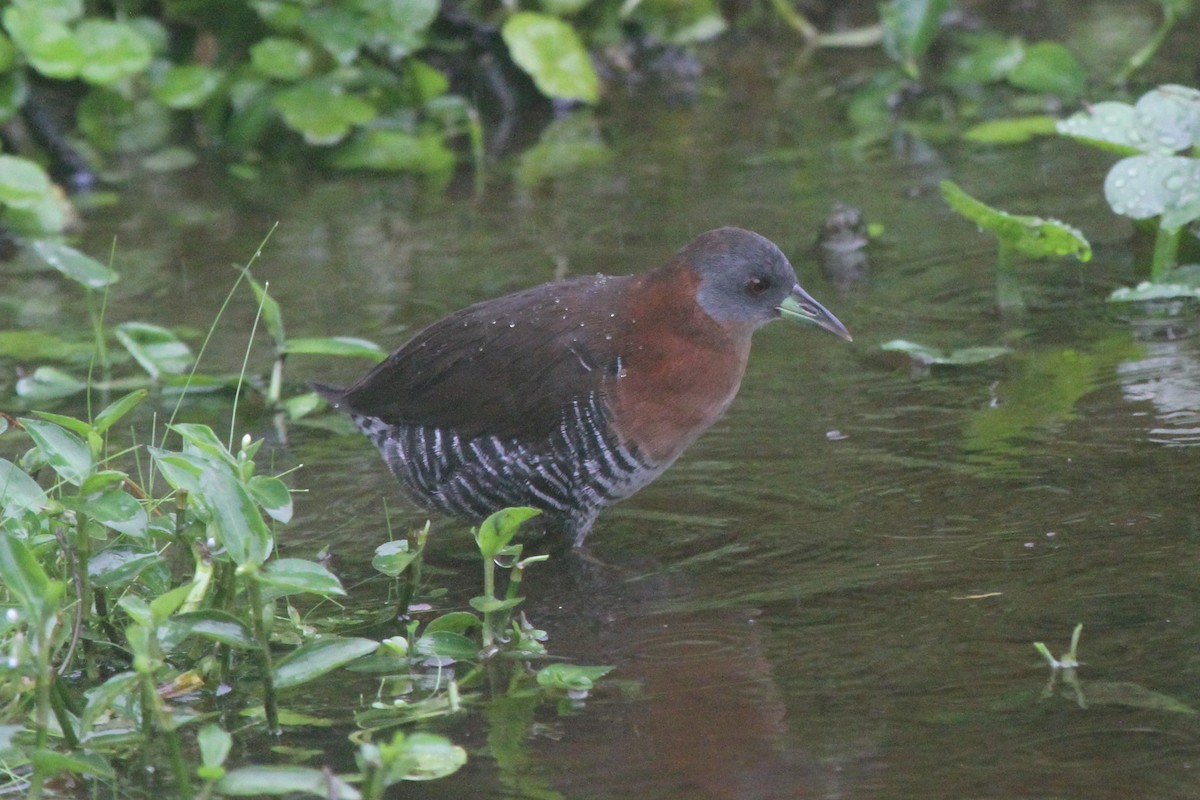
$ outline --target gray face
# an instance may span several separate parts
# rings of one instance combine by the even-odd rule
[[[729,227],[707,232],[691,242],[681,254],[701,278],[697,293],[697,301],[703,310],[716,321],[724,325],[756,328],[781,316],[779,308],[798,283],[793,268],[778,247],[761,235],[741,229]]]

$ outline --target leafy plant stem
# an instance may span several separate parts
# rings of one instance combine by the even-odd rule
[[[184,759],[174,721],[155,687],[152,669],[139,670],[143,692],[143,704],[151,709],[155,728],[165,741],[179,797],[183,800],[191,800],[193,795],[190,779],[190,772]]]
[[[484,580],[484,597],[495,598],[495,563],[494,558],[487,557],[485,553],[483,562]],[[483,612],[484,619],[482,633],[482,642],[485,650],[493,646],[494,638],[494,613],[488,609]]]
[[[277,735],[280,730],[273,672],[273,663],[270,647],[269,637],[264,622],[264,609],[261,591],[257,575],[248,575],[246,583],[251,605],[255,633],[258,642],[263,672],[263,684],[264,708],[268,729],[273,735]]]
[[[78,749],[79,743],[68,709],[68,698],[61,682],[53,680],[51,693],[50,702],[65,743],[72,750]]]
[[[50,668],[49,645],[48,637],[43,636],[49,627],[44,620],[38,620],[38,633],[35,645],[37,676],[37,694],[35,724],[35,746],[38,751],[45,750],[48,742],[49,732],[49,717],[51,710],[51,685],[56,673]],[[40,800],[45,776],[36,763],[30,780],[28,797],[32,800]]]
[[[1151,280],[1157,283],[1166,282],[1167,275],[1175,267],[1183,228],[1168,229],[1161,226],[1157,229],[1151,267]]]

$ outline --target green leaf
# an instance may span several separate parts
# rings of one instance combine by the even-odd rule
[[[259,575],[260,581],[274,590],[268,593],[275,597],[298,593],[311,593],[326,596],[338,596],[346,594],[338,578],[322,565],[308,560],[289,558],[281,558],[270,561]]]
[[[485,595],[480,595],[469,599],[469,604],[473,608],[482,613],[492,613],[513,608],[520,604],[524,598],[517,597],[506,599],[502,599]]]
[[[171,431],[178,434],[184,442],[184,452],[198,452],[206,457],[210,457],[213,461],[226,464],[233,471],[240,469],[237,459],[229,453],[222,441],[208,425],[193,423],[178,423],[167,426]]]
[[[277,350],[283,352],[286,342],[281,309],[278,303],[268,292],[266,287],[258,282],[247,270],[245,276],[249,282],[254,293],[256,301],[259,305],[261,316]]]
[[[378,648],[379,643],[373,640],[358,638],[327,637],[306,643],[277,663],[274,671],[275,687],[281,690],[307,683],[344,665],[373,652]]]
[[[1067,99],[1073,99],[1082,93],[1086,85],[1086,70],[1068,48],[1058,42],[1046,41],[1033,44],[1025,49],[1025,58],[1008,75],[1008,81],[1016,87],[1031,91],[1055,94]]]
[[[293,39],[278,37],[267,37],[252,46],[250,52],[252,66],[266,77],[289,82],[295,81],[310,74],[314,63],[313,54],[307,47]]]
[[[972,142],[999,144],[1014,144],[1027,142],[1039,136],[1054,135],[1057,129],[1057,119],[1042,114],[1022,117],[992,120],[973,126],[963,133],[964,138]]]
[[[1162,215],[1161,227],[1173,230],[1200,218],[1200,159],[1172,155],[1144,154],[1124,159],[1113,166],[1106,177],[1104,189],[1106,198],[1115,213],[1135,219],[1143,219]]]
[[[591,690],[595,682],[612,670],[612,666],[585,666],[562,663],[555,663],[542,668],[538,672],[536,678],[538,685],[547,688],[573,692],[586,692]]]
[[[52,191],[52,186],[49,176],[39,165],[27,159],[9,155],[0,155],[0,204],[14,208],[33,209],[46,200]]]
[[[883,351],[902,352],[908,354],[915,362],[926,365],[942,365],[965,366],[983,363],[1011,353],[1011,348],[997,346],[989,347],[983,346],[960,348],[947,352],[937,348],[906,340],[892,340],[879,346]]]
[[[514,537],[522,523],[539,514],[539,510],[529,507],[511,507],[493,513],[482,522],[476,532],[475,537],[479,548],[484,558],[488,560],[494,559],[498,554]]]
[[[1149,91],[1140,98],[1134,107],[1138,135],[1147,145],[1144,149],[1154,152],[1172,153],[1188,149],[1200,142],[1200,90],[1178,85],[1167,84]]]
[[[1159,283],[1146,281],[1139,283],[1135,288],[1120,288],[1112,292],[1108,298],[1110,302],[1142,302],[1188,298],[1200,299],[1200,287],[1191,283]]]
[[[81,510],[103,525],[124,534],[143,539],[147,536],[148,516],[146,510],[138,500],[126,491],[118,488],[109,490],[87,501]]]
[[[514,62],[530,76],[539,90],[548,97],[569,100],[577,100],[591,104],[597,103],[599,92],[599,80],[586,51],[574,29],[567,23],[557,18],[540,13],[523,11],[515,13],[505,21],[501,33]]]
[[[405,2],[371,3],[363,6],[372,12],[363,23],[364,28],[371,33],[371,44],[386,50],[394,63],[424,45],[424,34],[436,19],[440,4],[437,0],[405,0]]]
[[[424,658],[433,657],[449,658],[458,661],[473,661],[478,659],[480,648],[478,644],[467,637],[455,632],[446,630],[436,630],[423,635],[413,644],[412,651],[413,655]]]
[[[161,556],[155,550],[145,551],[130,546],[116,545],[96,554],[88,561],[88,573],[95,585],[105,589],[120,589],[135,580],[142,571],[161,560]]]
[[[95,466],[91,450],[81,438],[57,425],[40,420],[25,418],[20,421],[24,428],[42,452],[51,468],[64,480],[73,485],[78,486],[90,475]]]
[[[682,3],[671,0],[639,0],[635,2],[626,2],[622,7],[622,16],[627,16],[629,22],[644,29],[647,36],[673,45],[682,46],[712,39],[725,31],[728,26],[718,4],[713,0],[692,0]]]
[[[42,330],[9,330],[0,332],[0,352],[16,360],[33,361],[51,360],[56,361],[71,361],[83,364],[87,364],[95,349],[92,341],[79,341],[61,338],[50,331]]]
[[[467,762],[467,754],[464,749],[453,744],[443,736],[419,731],[408,735],[398,732],[390,744],[380,748],[388,754],[384,760],[387,765],[383,784],[389,786],[401,780],[420,781],[440,779],[454,773]]]
[[[331,800],[360,800],[361,795],[359,791],[336,776],[320,769],[294,766],[249,766],[230,770],[216,784],[217,794],[235,796],[282,795],[296,793],[304,793]]]
[[[188,64],[186,65],[172,66],[155,79],[152,90],[155,98],[166,107],[173,109],[196,109],[203,105],[219,87],[223,76],[222,72],[201,64]]]
[[[968,40],[969,51],[951,63],[944,75],[944,80],[951,85],[964,86],[993,83],[1004,79],[1012,69],[1016,67],[1024,57],[1024,46],[1019,38],[1002,36],[998,34],[986,33]]]
[[[17,395],[30,403],[38,403],[73,396],[83,392],[88,388],[86,383],[63,371],[53,367],[38,367],[33,373],[18,380],[15,388]]]
[[[281,92],[274,98],[273,105],[279,111],[288,127],[301,134],[308,144],[318,146],[335,144],[343,140],[352,128],[370,122],[377,114],[375,107],[364,99],[346,93],[343,87],[327,82],[309,82]]]
[[[197,456],[171,452],[152,447],[147,447],[157,469],[174,489],[186,491],[192,497],[198,497],[200,490],[200,477],[205,467],[205,463]]]
[[[207,464],[200,476],[199,485],[200,500],[211,515],[218,541],[225,547],[231,557],[239,566],[250,564],[261,565],[270,553],[272,540],[270,533],[259,512],[258,508],[243,485],[224,467],[218,464]]]
[[[378,546],[372,559],[372,566],[378,571],[390,577],[396,577],[403,573],[413,561],[420,557],[421,551],[417,549],[411,549],[407,539],[399,539],[383,543]]]
[[[1149,146],[1138,131],[1137,120],[1133,106],[1127,103],[1114,101],[1103,101],[1085,105],[1084,109],[1057,123],[1056,128],[1058,133],[1094,147],[1121,155],[1133,155],[1144,151]]]
[[[43,239],[32,241],[31,249],[41,260],[67,277],[91,289],[100,289],[115,283],[119,280],[118,274],[99,262],[67,245]]]
[[[1001,242],[1029,258],[1043,258],[1049,256],[1075,256],[1078,260],[1086,262],[1092,257],[1089,243],[1077,229],[1055,220],[1031,216],[1020,216],[997,210],[973,198],[951,181],[942,181],[940,186],[943,197],[953,209],[982,228],[994,233]]]
[[[128,153],[146,152],[161,149],[170,139],[173,129],[171,110],[152,97],[138,95],[127,97],[111,89],[97,86],[79,104],[76,111],[78,127],[92,145],[105,152]]]
[[[482,622],[476,615],[463,611],[456,611],[442,615],[429,622],[425,629],[426,635],[441,631],[446,631],[458,634],[462,634],[468,631],[481,626]]]
[[[331,162],[338,169],[365,169],[394,172],[410,172],[425,175],[437,175],[451,171],[456,163],[455,155],[446,145],[441,134],[430,132],[415,134],[394,130],[368,130],[361,132],[333,155]]]
[[[251,496],[267,515],[279,522],[285,524],[290,521],[293,511],[293,506],[291,494],[286,484],[279,478],[261,475],[255,475],[248,481],[247,486]]]
[[[259,645],[252,632],[241,620],[226,612],[213,609],[206,609],[178,614],[171,617],[167,622],[181,631],[181,638],[194,634],[237,649],[255,649]]]
[[[915,77],[919,74],[918,63],[930,48],[937,34],[941,16],[950,8],[950,0],[889,0],[879,5],[880,20],[883,30],[884,49],[890,57],[899,62],[910,76]]]
[[[84,50],[65,24],[54,16],[53,10],[31,3],[8,6],[3,15],[4,25],[16,45],[25,55],[31,65],[45,77],[64,80],[75,78],[84,64],[85,58]]]
[[[87,702],[79,721],[79,733],[82,739],[90,733],[95,722],[102,715],[110,711],[120,697],[133,689],[138,679],[137,673],[131,672],[123,672],[112,676],[99,686],[88,690],[86,694]]]
[[[101,85],[112,85],[126,78],[141,74],[149,66],[152,55],[150,43],[133,27],[127,24],[100,19],[89,18],[80,23],[75,30],[75,36],[83,53],[83,61],[79,71],[82,78],[91,83]]]
[[[148,396],[148,389],[138,389],[112,402],[97,414],[93,422],[93,426],[98,433],[103,433],[123,418]]]
[[[214,723],[209,723],[201,728],[197,733],[196,739],[201,753],[202,765],[210,767],[218,767],[223,765],[227,758],[232,746],[232,736]]]
[[[363,357],[378,361],[385,359],[388,353],[378,345],[367,340],[350,337],[321,337],[317,338],[299,338],[288,340],[283,352],[293,354]]]
[[[102,779],[115,779],[115,772],[104,757],[95,752],[77,753],[63,753],[42,749],[30,751],[30,761],[40,773],[49,775],[64,772],[92,776]]]
[[[51,582],[46,573],[23,541],[6,531],[0,537],[0,577],[6,589],[18,598],[25,607],[31,611],[36,609],[38,618],[45,599],[49,593]]]
[[[160,326],[141,322],[127,322],[116,326],[115,336],[151,378],[157,380],[164,374],[183,374],[193,365],[193,358],[189,347],[169,330]]]
[[[48,497],[35,480],[10,461],[0,458],[0,517],[16,517],[26,510],[41,511],[48,505]]]
[[[56,424],[84,438],[88,438],[93,431],[92,426],[87,422],[68,416],[42,411],[34,411],[33,413],[40,419]]]

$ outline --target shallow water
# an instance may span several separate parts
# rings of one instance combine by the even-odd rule
[[[1110,158],[1059,139],[1002,149],[906,142],[858,153],[845,145],[851,134],[824,86],[863,67],[853,55],[825,55],[814,61],[733,54],[731,85],[707,84],[695,106],[653,108],[642,98],[617,100],[594,124],[610,152],[607,162],[529,189],[497,177],[477,199],[463,186],[433,200],[402,180],[361,177],[257,189],[200,169],[184,178],[139,176],[125,204],[90,217],[88,252],[103,252],[115,231],[122,283],[109,316],[206,329],[241,263],[279,220],[255,270],[279,297],[291,335],[361,335],[393,347],[422,325],[471,302],[565,274],[622,273],[653,267],[701,230],[725,224],[749,226],[775,240],[794,259],[804,285],[853,331],[855,343],[780,323],[760,332],[740,396],[729,413],[658,482],[601,517],[590,539],[592,562],[555,561],[532,569],[526,585],[528,617],[550,633],[551,652],[617,669],[575,714],[504,704],[435,726],[472,754],[467,767],[446,780],[404,786],[403,797],[609,798],[986,797],[1189,798],[1200,794],[1200,657],[1195,573],[1200,544],[1200,344],[1194,315],[1167,323],[1103,302],[1110,289],[1135,281],[1129,224],[1110,214],[1099,192]],[[366,441],[300,427],[277,456],[281,465],[305,464],[292,483],[305,489],[283,543],[286,554],[308,556],[327,545],[359,611],[380,603],[387,585],[370,574],[369,557],[388,529],[421,524]],[[994,312],[993,244],[944,207],[936,183],[947,177],[1000,208],[1061,218],[1083,229],[1097,249],[1093,263],[1052,262],[1021,267],[1027,314],[1005,317]],[[838,200],[858,206],[887,232],[872,248],[871,283],[843,295],[822,278],[808,250],[827,211]],[[914,370],[877,346],[897,337],[948,347],[1008,344],[1014,354],[981,367]],[[477,592],[465,526],[442,520],[429,558],[458,605]],[[208,358],[223,370],[236,371],[255,310],[245,297],[229,310]],[[345,717],[372,684],[336,679],[291,705]],[[1051,677],[1033,641],[1064,653],[1075,623],[1083,623],[1078,691]],[[289,380],[350,380],[362,366],[307,358],[289,363]],[[343,728],[293,735],[343,767],[353,758]],[[46,319],[68,318],[69,289],[40,285]],[[185,410],[199,418],[222,413],[207,403]],[[268,431],[251,408],[243,424]]]

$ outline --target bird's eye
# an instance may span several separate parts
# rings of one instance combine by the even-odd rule
[[[758,296],[770,288],[770,283],[767,279],[759,277],[751,277],[746,284],[746,289],[749,294],[753,296]]]

